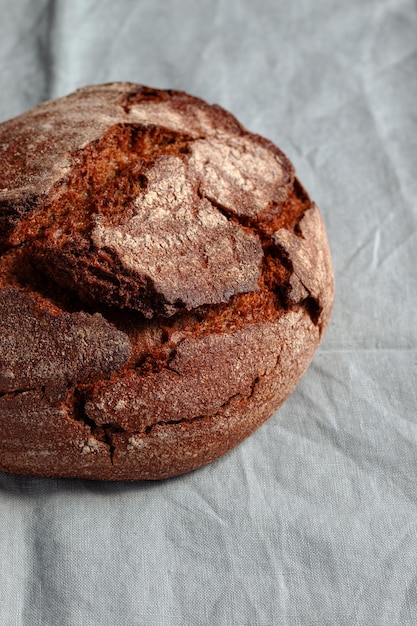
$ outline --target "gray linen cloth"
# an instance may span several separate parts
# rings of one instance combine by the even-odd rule
[[[294,162],[301,180],[321,208],[327,225],[336,274],[336,298],[333,315],[325,340],[306,374],[284,407],[240,447],[213,464],[183,477],[157,483],[111,484],[72,480],[49,480],[0,475],[0,623],[4,626],[409,626],[417,624],[417,6],[415,0],[175,0],[14,0],[0,0],[0,120],[5,120],[46,99],[63,95],[82,85],[120,80],[185,90],[230,109],[247,127],[274,140]]]

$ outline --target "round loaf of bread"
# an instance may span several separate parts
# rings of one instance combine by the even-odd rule
[[[229,112],[181,92],[159,90],[128,83],[117,83],[83,88],[67,97],[45,103],[0,125],[0,471],[30,475],[115,480],[160,479],[193,470],[225,454],[260,426],[288,397],[310,362],[329,319],[333,298],[333,273],[324,225],[319,211],[296,178],[289,159],[271,142],[246,130]]]

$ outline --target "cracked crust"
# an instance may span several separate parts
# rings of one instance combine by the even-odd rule
[[[0,470],[26,474],[114,480],[159,479],[192,470],[223,455],[259,427],[286,399],[309,364],[329,318],[333,299],[333,274],[324,225],[320,213],[296,178],[289,160],[270,142],[245,130],[228,112],[178,91],[162,91],[126,83],[87,87],[65,98],[46,103],[0,126]]]

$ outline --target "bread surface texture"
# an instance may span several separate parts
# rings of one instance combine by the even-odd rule
[[[310,363],[329,319],[333,301],[333,272],[324,224],[319,210],[300,183],[288,158],[271,142],[246,130],[232,115],[221,108],[179,91],[161,90],[128,83],[88,86],[66,97],[50,101],[0,125],[0,471],[40,476],[119,480],[161,479],[190,471],[221,457],[258,428],[287,398]]]

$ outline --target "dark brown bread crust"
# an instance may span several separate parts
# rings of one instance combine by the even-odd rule
[[[333,274],[324,226],[319,212],[295,177],[289,160],[270,142],[245,130],[227,111],[180,92],[162,91],[126,83],[87,87],[65,98],[46,103],[0,126],[0,470],[42,476],[66,476],[113,480],[158,479],[186,472],[209,462],[231,449],[262,424],[286,399],[309,364],[329,318],[333,299]]]

